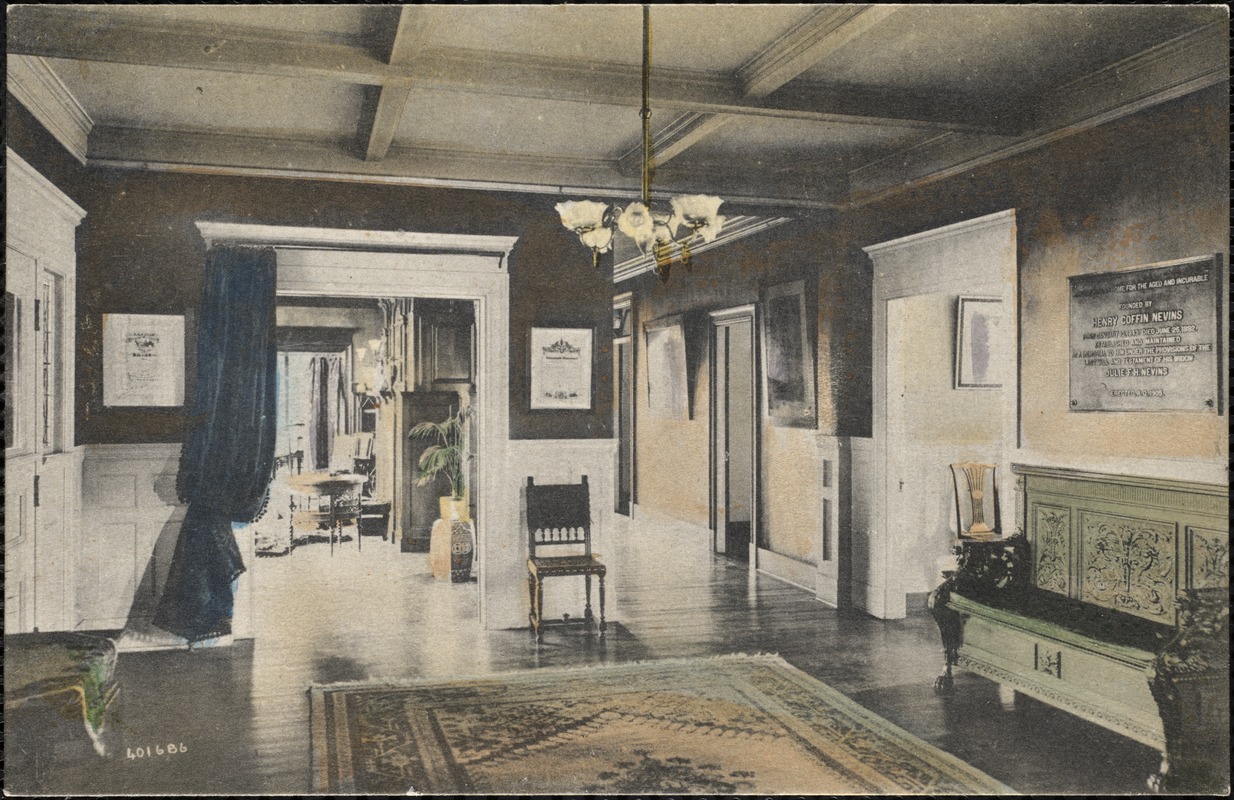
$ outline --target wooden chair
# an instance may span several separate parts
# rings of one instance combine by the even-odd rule
[[[604,639],[606,629],[605,614],[605,583],[606,567],[591,550],[591,523],[588,480],[584,474],[580,484],[535,485],[532,477],[527,478],[527,521],[529,550],[528,567],[528,584],[531,606],[529,615],[531,635],[538,641],[542,639],[543,580],[552,577],[583,576],[585,580],[586,602],[584,621],[589,624],[593,621],[591,602],[591,576],[599,577],[599,636]],[[545,547],[571,546],[583,548],[583,554],[548,556],[540,554]]]

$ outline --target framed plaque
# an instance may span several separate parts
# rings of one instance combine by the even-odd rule
[[[558,328],[531,328],[531,409],[591,409],[592,329]]]
[[[1222,274],[1220,254],[1139,267],[1133,270],[1082,275],[1070,277],[1070,411],[1183,411],[1220,412],[1223,406],[1220,311]]]
[[[177,407],[184,405],[185,351],[185,317],[176,315],[122,314],[103,314],[103,404],[112,407]]]

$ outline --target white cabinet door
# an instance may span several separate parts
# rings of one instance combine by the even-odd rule
[[[5,377],[6,425],[5,536],[6,632],[71,629],[74,624],[75,546],[80,480],[73,431],[75,291],[75,229],[85,212],[11,151],[6,151],[6,198]]]
[[[5,625],[5,632],[28,632],[34,628],[34,503],[33,492],[36,460],[31,456],[6,458],[4,543]]]

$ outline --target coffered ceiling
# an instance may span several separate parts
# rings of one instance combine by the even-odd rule
[[[480,6],[280,5],[21,5],[8,7],[8,89],[84,162],[156,169],[342,177],[356,180],[486,187],[573,195],[632,197],[639,191],[641,12],[637,5]],[[737,207],[835,207],[861,203],[917,183],[973,167],[1228,79],[1228,18],[1224,6],[1030,5],[657,5],[652,8],[653,44],[651,88],[659,190],[719,193]]]

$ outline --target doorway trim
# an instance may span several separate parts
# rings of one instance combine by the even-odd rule
[[[984,283],[997,283],[1004,310],[1002,356],[1011,366],[1004,375],[1000,475],[1010,476],[1009,466],[1018,445],[1019,394],[1018,287],[1015,208],[998,212],[862,248],[873,260],[873,407],[874,473],[869,483],[873,516],[868,564],[854,564],[852,580],[854,591],[864,582],[864,610],[878,618],[901,619],[907,615],[907,598],[902,590],[900,554],[888,525],[892,519],[888,435],[888,306],[891,300],[926,294],[942,293],[965,294]],[[1000,491],[1001,514],[1004,520],[1014,519],[1014,491]]]
[[[751,516],[748,566],[752,571],[757,569],[758,563],[761,506],[759,501],[760,489],[761,442],[759,436],[761,403],[760,395],[757,305],[752,303],[709,312],[709,345],[711,354],[709,376],[709,480],[711,547],[712,553],[724,553],[724,533],[721,529],[719,509],[726,499],[720,495],[728,492],[718,468],[719,415],[718,410],[719,391],[718,378],[720,368],[716,338],[720,328],[736,324],[748,323],[750,327],[751,411]]]
[[[613,405],[615,436],[618,442],[617,463],[615,471],[615,501],[620,504],[621,490],[622,459],[628,459],[629,489],[624,516],[632,520],[634,507],[637,503],[637,422],[635,385],[637,381],[637,363],[634,308],[632,292],[623,292],[613,298],[614,323],[619,313],[624,312],[624,318],[628,325],[629,333],[625,333],[614,325],[613,353],[614,357],[613,380],[617,396]],[[630,368],[628,381],[622,381],[621,344],[625,347]],[[622,402],[629,405],[629,424],[625,429],[621,425]],[[622,514],[615,506],[615,513]]]
[[[273,247],[277,253],[277,294],[281,296],[419,297],[470,300],[476,301],[477,349],[477,401],[481,411],[475,421],[478,446],[477,537],[481,547],[478,562],[480,626],[487,629],[489,620],[502,617],[489,606],[505,600],[488,585],[488,567],[503,556],[505,511],[513,503],[517,509],[517,497],[510,498],[506,483],[505,455],[509,440],[509,275],[506,264],[518,237],[331,229],[197,221],[197,225],[208,247],[219,242]],[[249,580],[248,608],[252,611],[252,580]]]

